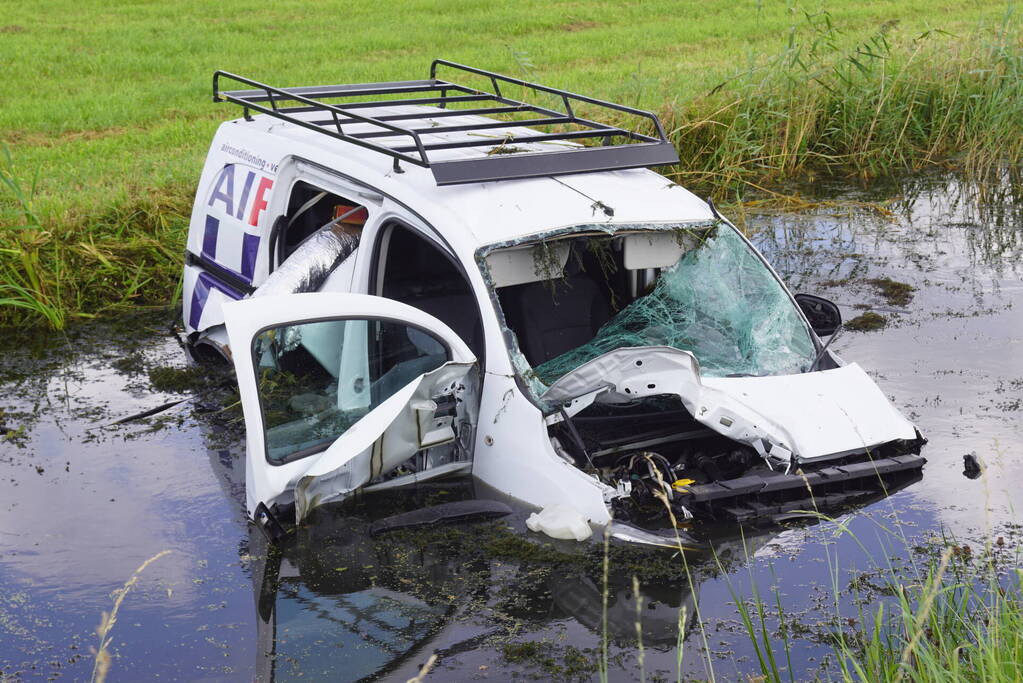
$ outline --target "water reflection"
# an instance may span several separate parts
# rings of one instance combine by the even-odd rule
[[[429,602],[401,590],[401,582],[377,577],[378,572],[396,576],[386,566],[387,559],[379,556],[365,526],[326,529],[323,524],[305,528],[277,549],[269,548],[261,532],[252,530],[250,543],[253,553],[253,579],[257,616],[257,679],[262,681],[313,680],[357,680],[381,674],[400,663],[440,628],[454,608],[449,604]],[[450,569],[440,557],[423,557],[425,571],[436,590],[443,591]]]
[[[991,443],[1021,444],[1020,426],[1012,414],[988,409],[1000,377],[1014,383],[1023,364],[1016,343],[1020,338],[1018,269],[1023,250],[1023,206],[1018,185],[980,189],[948,178],[922,178],[903,184],[893,200],[891,189],[846,193],[843,200],[883,203],[884,210],[827,207],[801,214],[751,216],[757,243],[797,290],[824,293],[843,305],[847,319],[862,305],[884,312],[892,321],[883,333],[844,336],[838,350],[876,372],[886,392],[919,423],[930,440],[924,484],[915,476],[889,491],[895,495],[844,522],[857,536],[832,537],[829,526],[715,531],[713,553],[683,557],[613,547],[605,585],[602,545],[563,544],[525,534],[520,515],[496,522],[372,536],[369,532],[373,506],[337,510],[304,528],[277,553],[253,563],[258,608],[259,678],[283,680],[308,675],[353,680],[365,677],[408,678],[434,652],[441,654],[439,678],[466,678],[490,667],[505,674],[518,667],[558,679],[573,650],[595,661],[606,629],[613,678],[637,678],[636,651],[641,635],[647,668],[674,678],[680,622],[684,622],[685,675],[706,678],[725,661],[738,679],[756,654],[736,621],[733,603],[756,590],[763,595],[783,594],[786,612],[822,619],[830,597],[818,587],[846,583],[884,558],[909,552],[882,531],[895,519],[905,529],[929,530],[944,525],[963,535],[994,520],[1012,519],[1012,493],[999,485],[1018,480],[1017,466],[995,460]],[[895,308],[859,284],[870,277],[891,277],[917,288],[910,306]],[[790,656],[796,672],[813,672],[828,649],[824,640],[803,640]],[[974,483],[961,476],[962,452],[977,450],[999,477]],[[509,661],[502,644],[522,640],[543,643],[543,663]],[[375,505],[388,514],[437,501],[435,492]],[[691,637],[696,624],[697,597],[709,636]],[[850,602],[833,608],[851,619],[857,608]],[[957,504],[950,490],[975,502],[985,496],[985,504]],[[472,487],[444,495],[478,496]],[[778,629],[779,616],[767,616],[767,628]],[[973,346],[966,356],[957,335]],[[584,669],[578,678],[593,678],[595,669]],[[253,539],[252,548],[266,548],[262,538]]]
[[[672,648],[679,642],[680,615],[686,615],[684,629],[693,628],[696,596],[680,560],[661,550],[629,557],[632,548],[613,546],[605,608],[602,545],[559,542],[525,533],[520,512],[497,521],[440,525],[428,528],[373,534],[373,509],[394,510],[393,501],[367,501],[361,506],[326,506],[308,523],[275,547],[252,525],[249,544],[258,632],[257,678],[268,682],[298,679],[360,680],[385,676],[404,666],[413,671],[432,653],[448,656],[480,646],[480,639],[500,643],[513,638],[524,624],[544,624],[568,618],[600,639],[606,621],[608,639],[618,647],[631,648],[637,643],[637,623],[646,647]],[[472,482],[461,482],[440,490],[412,492],[397,502],[400,508],[437,497],[473,498],[477,493]],[[762,545],[747,539],[745,550],[740,541],[721,545],[718,559],[727,564]],[[691,568],[695,577],[709,568],[705,562]],[[640,599],[638,611],[634,579],[637,575]],[[483,615],[485,624],[471,625]]]
[[[482,657],[483,668],[509,666],[502,658],[508,643],[539,642],[548,674],[560,671],[554,663],[584,653],[594,667],[599,645],[606,633],[613,668],[625,677],[636,671],[630,660],[641,638],[649,662],[672,659],[680,641],[696,652],[687,674],[706,675],[703,638],[689,639],[697,625],[697,599],[708,623],[729,612],[735,597],[749,592],[743,574],[758,557],[800,552],[814,520],[802,519],[797,527],[719,528],[711,532],[713,550],[681,554],[612,543],[608,548],[608,575],[604,578],[604,545],[598,541],[583,544],[556,541],[524,531],[524,510],[495,520],[374,533],[382,516],[418,506],[490,495],[490,491],[468,481],[423,488],[400,496],[368,497],[355,505],[327,506],[279,545],[271,546],[253,525],[249,542],[258,643],[256,677],[262,681],[308,678],[336,680],[406,679],[432,654],[438,654],[442,666],[461,676],[472,669],[473,657]],[[826,583],[830,578],[824,567],[803,563],[798,568],[799,577]],[[808,667],[822,648],[818,645],[793,655],[798,664]],[[764,578],[750,573],[749,584],[764,584]],[[899,489],[919,480],[919,474],[900,482]],[[590,679],[593,669],[574,678]],[[704,584],[711,588],[709,596],[701,596]],[[775,617],[768,617],[769,627],[776,627]]]
[[[1000,273],[1006,265],[1014,271],[1023,252],[1023,170],[1016,168],[1002,170],[979,182],[965,182],[953,176],[923,176],[912,178],[901,184],[891,207],[900,221],[918,225],[925,222],[963,231],[974,262],[990,267]],[[882,187],[874,190],[875,195],[886,190]]]
[[[866,276],[872,265],[926,273],[933,265],[952,266],[968,279],[1016,274],[1023,260],[1023,180],[1020,169],[1006,170],[982,183],[966,182],[953,175],[921,175],[889,183],[877,183],[858,191],[839,181],[827,181],[796,189],[809,203],[820,202],[820,206],[798,214],[781,211],[763,211],[747,217],[748,227],[756,234],[756,244],[791,285]]]
[[[1018,418],[1023,392],[1023,323],[1019,309],[1023,298],[1023,185],[1018,171],[1005,171],[1002,176],[977,185],[949,176],[919,176],[890,187],[874,186],[868,191],[841,190],[839,202],[799,214],[764,214],[749,218],[757,243],[795,290],[823,294],[840,304],[847,319],[867,309],[882,313],[889,321],[883,332],[845,335],[836,344],[836,351],[848,360],[855,360],[878,376],[883,390],[913,419],[930,442],[923,454],[928,458],[924,484],[913,491],[921,503],[936,511],[939,522],[956,535],[968,536],[1016,519],[1021,502],[1015,485],[1023,476],[1020,461],[1011,455],[1023,442],[1023,426]],[[868,278],[891,278],[915,288],[909,305],[893,305],[867,284]],[[962,456],[973,453],[990,468],[990,476],[971,482],[962,476]],[[826,187],[816,187],[814,199],[827,200],[836,196]],[[850,202],[878,203],[881,211]]]

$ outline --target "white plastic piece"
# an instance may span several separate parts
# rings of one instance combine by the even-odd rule
[[[538,246],[523,246],[498,250],[486,255],[486,261],[495,287],[504,287],[541,281],[561,277],[569,255],[569,242],[564,241],[548,245],[549,254],[544,254]]]
[[[554,504],[545,508],[540,513],[532,513],[526,521],[526,525],[529,530],[536,532],[541,532],[555,539],[585,541],[592,535],[592,530],[585,517],[577,511],[567,506],[560,504]]]
[[[634,270],[652,268],[667,268],[675,264],[682,256],[687,251],[674,232],[650,232],[625,235],[624,241],[624,267],[629,270]]]

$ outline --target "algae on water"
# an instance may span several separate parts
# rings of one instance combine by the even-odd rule
[[[887,318],[873,311],[868,311],[846,322],[844,328],[854,331],[872,331],[880,329],[886,326],[888,321]]]

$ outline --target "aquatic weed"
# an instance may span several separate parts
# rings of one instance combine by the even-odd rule
[[[577,648],[570,645],[559,648],[553,642],[523,641],[521,642],[506,642],[501,645],[501,655],[506,662],[537,668],[556,680],[588,680],[597,669],[590,650]]]
[[[911,301],[915,288],[907,283],[899,282],[887,277],[867,279],[865,282],[875,287],[882,296],[893,306],[905,306]]]
[[[878,313],[872,311],[868,311],[845,322],[843,328],[853,331],[872,331],[884,328],[888,324],[888,319],[884,316]]]

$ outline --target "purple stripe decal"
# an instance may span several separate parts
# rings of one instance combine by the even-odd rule
[[[246,178],[241,198],[238,204],[237,212],[235,217],[239,219],[243,219],[244,214],[248,201],[249,194],[255,175],[254,171],[249,171]]]
[[[258,253],[260,241],[260,236],[247,233],[243,235],[241,267],[241,274],[244,279],[251,283],[253,279],[256,261]]]
[[[224,284],[206,272],[200,272],[194,288],[189,311],[189,326],[193,329],[198,329],[202,314],[211,290],[216,289],[231,298],[237,300],[243,298],[242,294]]]
[[[211,216],[207,215],[203,237],[202,252],[202,256],[212,260],[216,260],[217,239],[219,228],[219,220]]]

